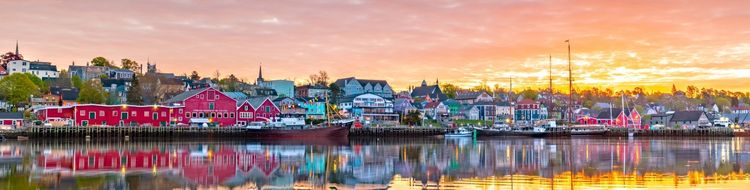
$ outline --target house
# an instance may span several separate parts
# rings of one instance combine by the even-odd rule
[[[640,128],[642,123],[642,119],[640,113],[634,108],[628,108],[624,109],[620,108],[612,108],[608,109],[604,109],[598,114],[596,118],[598,124],[610,125],[613,126],[635,128]]]
[[[370,93],[383,98],[387,99],[391,99],[394,93],[390,85],[384,80],[373,80],[357,79],[352,77],[335,80],[334,84],[344,92],[343,96],[351,96],[363,94]]]
[[[547,119],[548,115],[546,107],[538,102],[530,99],[525,99],[516,103],[515,108],[515,112],[514,119],[516,123],[521,123],[530,124],[535,121]]]
[[[733,106],[732,109],[732,113],[737,114],[745,114],[750,113],[750,106],[744,105],[739,105],[737,106]]]
[[[417,111],[417,107],[415,107],[412,103],[412,99],[409,97],[400,97],[395,99],[394,100],[394,112],[397,113],[404,115],[409,113],[410,112]]]
[[[165,106],[155,105],[140,106],[132,105],[110,105],[88,104],[80,104],[78,105],[40,108],[36,110],[35,113],[38,119],[44,121],[55,121],[70,120],[74,126],[91,126],[93,125],[110,126],[118,125],[116,126],[163,126],[174,125],[181,119],[182,107]]]
[[[303,102],[305,100],[302,100],[291,97],[282,96],[272,100],[275,105],[280,109],[282,115],[287,116],[297,117],[301,117],[305,115],[306,109],[300,106]]]
[[[365,124],[395,124],[399,122],[399,114],[393,111],[393,102],[381,96],[371,93],[363,93],[365,94],[351,95],[343,98],[338,102],[338,107],[346,114]]]
[[[76,76],[77,76],[83,81],[100,78],[103,76],[108,76],[109,74],[109,70],[113,68],[102,66],[89,66],[89,63],[86,64],[86,66],[75,65],[75,63],[72,63],[74,64],[69,66],[68,71],[71,77]]]
[[[54,106],[58,106],[60,102],[60,96],[52,94],[46,94],[39,97],[32,97],[31,100],[31,106],[34,107],[43,107]]]
[[[23,112],[0,112],[0,124],[4,127],[8,126],[6,127],[14,128],[21,127],[23,124],[24,117]]]
[[[662,114],[652,114],[649,123],[649,125],[653,127],[654,126],[661,126],[669,128],[673,127],[674,126],[670,126],[669,123],[673,115],[673,113],[666,113]]]
[[[305,85],[301,86],[295,87],[295,97],[306,98],[324,98],[330,91],[328,88],[322,85]]]
[[[669,126],[671,126],[691,129],[689,128],[706,127],[711,126],[711,123],[708,117],[704,111],[676,111],[672,116],[669,122]]]
[[[324,99],[312,98],[303,98],[303,103],[299,106],[305,109],[305,118],[312,119],[325,119],[327,118],[326,113],[326,103]]]
[[[8,74],[19,73],[30,73],[42,79],[49,78],[59,78],[59,73],[56,66],[48,62],[31,61],[23,60],[12,60],[7,63],[7,70]]]
[[[473,104],[469,106],[470,108],[469,114],[467,115],[467,119],[474,120],[482,120],[489,121],[496,120],[497,115],[496,112],[496,106],[494,102],[490,102],[482,101],[483,102],[478,102]]]
[[[126,69],[110,69],[108,72],[108,78],[111,79],[117,79],[131,81],[133,78],[135,74],[133,71]]]
[[[423,80],[420,86],[416,87],[412,90],[410,94],[412,98],[421,100],[432,101],[440,101],[447,100],[447,96],[442,92],[440,88],[439,83],[436,79],[436,81],[435,85],[427,85],[426,81]]]
[[[253,97],[237,103],[237,125],[244,125],[251,122],[270,122],[271,118],[279,116],[281,113],[280,109],[275,105],[273,103],[270,97]]]
[[[456,96],[455,100],[461,103],[462,104],[468,105],[473,104],[477,102],[491,102],[495,99],[494,98],[486,92],[482,91],[478,91],[480,92],[460,92],[456,94]]]
[[[129,80],[125,79],[101,79],[102,85],[105,91],[109,94],[110,98],[110,104],[119,104],[126,103],[127,101],[127,92],[131,86],[131,82]]]
[[[428,102],[423,108],[424,116],[431,119],[436,119],[447,118],[449,115],[449,111],[448,107],[441,102],[434,101],[432,102]]]
[[[510,102],[500,101],[496,101],[495,104],[496,116],[502,116],[506,118],[512,118],[512,116],[514,112],[514,106],[509,103]]]
[[[442,103],[448,107],[448,110],[449,114],[453,116],[460,115],[460,111],[462,107],[461,103],[457,101],[452,99],[449,99],[442,102]]]
[[[236,100],[214,88],[204,88],[202,89],[197,89],[184,92],[164,102],[164,104],[171,106],[180,106],[184,107],[180,114],[185,116],[178,122],[186,124],[215,124],[221,126],[228,126],[235,125],[237,120],[236,120],[235,115],[237,111],[237,102]]]
[[[53,95],[58,96],[60,101],[57,105],[64,106],[70,106],[77,105],[77,99],[79,94],[79,90],[76,88],[67,88],[55,87],[51,87],[49,92]]]

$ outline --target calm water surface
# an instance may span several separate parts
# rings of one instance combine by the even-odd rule
[[[670,139],[605,139],[589,138],[557,139],[459,139],[422,138],[418,139],[352,139],[347,142],[225,142],[186,141],[172,142],[131,142],[7,141],[0,144],[0,189],[615,189],[628,188],[651,189],[750,189],[750,138]]]

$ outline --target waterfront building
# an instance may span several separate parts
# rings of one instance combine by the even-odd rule
[[[8,62],[7,67],[7,74],[20,73],[30,73],[42,79],[53,78],[59,78],[59,73],[56,66],[48,62],[31,61],[23,60],[13,60]]]
[[[303,98],[303,103],[299,106],[305,109],[305,118],[312,119],[325,119],[327,118],[326,113],[326,104],[324,100],[325,99],[311,98]]]
[[[442,103],[443,102],[431,101],[433,102],[429,102],[424,106],[423,111],[424,116],[431,119],[436,119],[447,118],[449,115],[449,107]]]
[[[538,102],[530,99],[524,99],[524,100],[517,102],[515,106],[515,112],[514,119],[516,123],[525,123],[529,124],[539,120],[543,120],[548,118],[547,110],[546,107]]]
[[[677,127],[690,129],[700,127],[706,127],[711,126],[711,121],[707,115],[704,111],[677,111],[673,113],[668,126]]]
[[[108,72],[108,78],[111,79],[115,79],[131,81],[133,78],[135,74],[133,71],[126,69],[118,69],[114,68],[116,69],[110,69]]]
[[[511,103],[504,101],[496,101],[495,104],[495,110],[496,116],[506,118],[512,118],[512,116],[514,112],[514,107]]]
[[[60,97],[56,95],[52,94],[45,94],[38,97],[32,97],[31,100],[31,106],[32,108],[43,107],[54,106],[58,106],[60,102]]]
[[[461,103],[453,99],[448,99],[442,102],[442,103],[448,107],[448,111],[451,116],[459,115],[462,107]]]
[[[416,87],[412,90],[410,94],[412,98],[421,100],[432,101],[442,101],[447,99],[447,96],[441,91],[438,80],[436,80],[435,85],[427,85],[427,82],[423,80],[420,86]]]
[[[482,101],[483,102],[477,102],[471,105],[470,106],[469,114],[467,115],[467,119],[472,120],[481,120],[490,121],[495,120],[497,116],[496,111],[496,107],[495,103]]]
[[[182,112],[182,108],[178,107],[154,105],[143,106],[127,105],[111,105],[89,104],[79,104],[81,105],[41,108],[34,111],[38,119],[44,121],[64,121],[73,125],[82,126],[162,126],[174,125],[181,119],[181,115],[177,114]]]
[[[353,118],[365,124],[397,124],[399,121],[399,115],[393,111],[393,102],[385,98],[372,93],[366,93],[364,94],[347,96],[341,99],[338,104],[339,109],[340,109]]]
[[[3,127],[8,127],[13,128],[22,126],[23,124],[24,117],[23,112],[0,112],[0,127],[5,128]]]
[[[77,105],[77,99],[79,94],[79,90],[77,88],[69,87],[60,87],[52,86],[54,87],[50,87],[50,94],[54,95],[59,97],[60,103],[57,105],[62,106],[70,106]]]
[[[624,109],[620,108],[613,108],[609,109],[604,109],[598,114],[596,118],[598,124],[603,124],[613,126],[621,127],[638,128],[642,127],[642,118],[639,112],[634,108],[628,108]]]
[[[281,112],[279,108],[275,105],[269,97],[252,97],[237,103],[237,125],[245,125],[251,122],[268,122],[271,118],[279,116]]]
[[[408,112],[418,111],[417,107],[412,104],[412,99],[409,97],[399,97],[395,99],[394,100],[394,112],[404,115],[410,113]]]
[[[273,103],[279,108],[282,115],[286,116],[301,117],[305,115],[305,109],[300,106],[303,102],[304,100],[291,97],[287,97],[284,96],[273,99]]]
[[[343,96],[350,96],[359,95],[367,93],[373,94],[380,97],[387,99],[392,99],[394,94],[392,89],[390,85],[384,80],[375,80],[357,79],[353,77],[337,79],[334,84],[344,92]]]
[[[737,114],[746,114],[750,113],[750,106],[744,105],[740,105],[730,108],[732,109],[732,113]]]
[[[164,102],[166,105],[173,106],[180,106],[185,107],[180,110],[180,114],[185,116],[178,120],[182,123],[197,124],[211,123],[222,126],[230,126],[236,123],[235,115],[237,110],[237,104],[235,100],[215,88],[203,88],[184,92]]]

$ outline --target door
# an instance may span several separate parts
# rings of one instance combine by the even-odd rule
[[[83,120],[81,123],[81,126],[88,126],[88,121],[87,120]]]

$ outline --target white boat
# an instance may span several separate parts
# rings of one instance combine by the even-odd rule
[[[473,131],[469,130],[465,128],[459,128],[458,130],[450,131],[443,135],[446,137],[470,137],[473,135]]]
[[[576,125],[569,128],[571,135],[601,135],[605,134],[608,130],[604,125]]]

